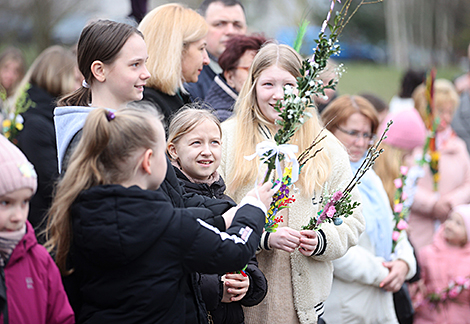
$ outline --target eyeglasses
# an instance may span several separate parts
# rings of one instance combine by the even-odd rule
[[[242,66],[234,68],[237,69],[241,69],[247,71],[249,71],[250,67],[251,66],[245,67],[240,67]]]
[[[348,136],[354,137],[357,139],[355,140],[362,138],[369,141],[369,145],[371,145],[373,144],[376,137],[376,135],[371,133],[362,133],[358,131],[354,130],[345,130],[338,126],[336,126],[336,128],[345,134],[350,135]]]

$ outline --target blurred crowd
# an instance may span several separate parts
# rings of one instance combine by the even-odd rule
[[[312,96],[311,117],[300,127],[291,141],[302,152],[321,131],[327,135],[321,152],[301,170],[292,207],[279,212],[281,220],[275,233],[262,230],[273,189],[265,185],[253,190],[260,170],[259,160],[247,161],[259,142],[272,140],[279,129],[277,103],[283,100],[286,86],[296,87],[303,58],[295,50],[259,33],[248,33],[244,7],[239,0],[204,0],[196,10],[171,2],[148,11],[146,1],[133,1],[132,15],[139,27],[107,20],[90,21],[73,48],[55,45],[45,49],[28,67],[21,49],[9,46],[0,53],[0,100],[2,131],[0,137],[0,313],[4,323],[371,323],[470,323],[470,49],[469,45],[469,72],[453,80],[435,78],[430,70],[404,70],[397,94],[390,101],[364,87],[359,94],[338,93],[334,88]],[[387,135],[379,144],[383,152],[351,195],[361,206],[340,225],[326,224],[315,230],[300,229],[320,208],[314,201],[326,191],[341,188],[361,166],[369,149],[380,139],[385,129]],[[336,78],[337,62],[330,60],[320,79],[325,84]],[[404,220],[395,218],[405,210]]]

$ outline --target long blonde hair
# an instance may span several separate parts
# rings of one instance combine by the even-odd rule
[[[147,86],[157,89],[166,94],[173,95],[180,89],[184,92],[182,70],[182,60],[184,52],[190,44],[203,38],[208,33],[208,26],[203,17],[193,10],[182,5],[173,3],[162,5],[152,10],[144,17],[139,26],[139,30],[143,33],[148,49],[149,57],[146,64],[151,76],[146,83]]]
[[[262,72],[272,66],[276,66],[287,71],[296,78],[301,76],[300,71],[302,60],[299,54],[289,46],[270,43],[261,48],[255,58],[249,71],[249,75],[242,88],[234,110],[234,117],[236,121],[236,139],[233,172],[228,175],[227,181],[229,194],[233,194],[238,188],[251,182],[257,177],[259,158],[248,162],[244,157],[254,153],[257,144],[265,139],[260,132],[259,127],[267,128],[274,134],[274,125],[264,117],[257,103],[256,84]],[[322,152],[304,166],[299,178],[299,184],[303,195],[312,195],[314,191],[320,189],[330,174],[331,166],[328,154]],[[304,151],[309,146],[322,128],[316,111],[313,107],[305,110],[312,115],[295,134],[289,143],[299,146],[299,153]]]
[[[156,144],[156,132],[153,125],[156,118],[161,121],[161,117],[154,108],[141,107],[143,108],[125,108],[116,112],[114,119],[108,121],[109,114],[106,109],[98,108],[90,112],[83,129],[83,135],[71,158],[69,166],[64,176],[58,184],[49,214],[46,232],[47,241],[45,245],[48,250],[56,254],[56,262],[62,274],[69,274],[74,270],[66,268],[66,261],[72,239],[72,223],[70,211],[71,206],[82,191],[98,185],[113,184],[119,184],[129,179],[135,174],[137,162],[135,153],[141,149],[154,148]]]
[[[382,142],[380,148],[384,149],[380,157],[375,162],[374,166],[374,170],[379,177],[382,181],[383,185],[388,197],[392,209],[394,205],[394,198],[396,190],[394,180],[400,177],[400,168],[403,164],[404,158],[408,151],[398,148]]]

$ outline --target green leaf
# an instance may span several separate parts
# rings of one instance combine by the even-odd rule
[[[293,47],[295,51],[300,52],[301,47],[303,42],[304,37],[306,33],[308,25],[309,25],[309,21],[308,21],[304,19],[300,22],[296,38]]]

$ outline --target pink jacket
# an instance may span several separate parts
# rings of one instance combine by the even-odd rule
[[[15,248],[5,268],[0,270],[4,273],[6,288],[9,324],[54,324],[75,323],[74,316],[63,287],[59,271],[53,260],[44,247],[38,244],[31,224],[27,222],[27,231],[25,235]],[[0,323],[4,323],[4,316],[0,315]]]
[[[454,134],[440,149],[439,171],[440,177],[438,188],[438,193],[433,191],[433,182],[431,173],[428,165],[424,165],[425,176],[418,180],[418,187],[411,210],[408,230],[409,238],[417,252],[423,247],[432,243],[432,241],[436,226],[436,220],[443,222],[447,218],[447,214],[439,215],[435,215],[432,213],[434,205],[438,201],[439,196],[443,199],[450,205],[450,209],[458,205],[470,203],[470,157],[466,147],[465,142]]]
[[[463,247],[455,247],[447,244],[443,236],[443,226],[441,226],[435,237],[434,242],[430,245],[425,247],[419,252],[418,257],[421,268],[421,277],[424,282],[427,292],[441,291],[446,288],[451,280],[455,280],[457,276],[465,277],[470,275],[470,242]],[[444,304],[440,304],[437,309],[428,306],[424,306],[416,309],[414,324],[438,323],[441,324],[470,324],[470,290],[463,290],[454,301],[449,301]]]

